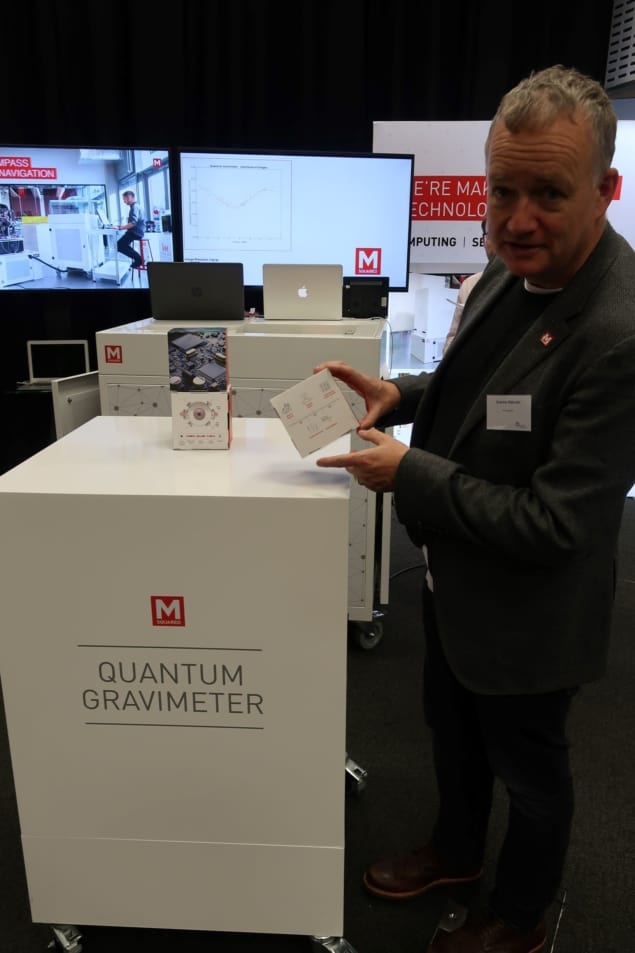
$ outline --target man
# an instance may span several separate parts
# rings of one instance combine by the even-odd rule
[[[375,491],[393,491],[396,514],[416,543],[427,548],[428,574],[423,596],[425,641],[424,712],[431,735],[440,802],[435,825],[424,847],[374,863],[365,874],[366,889],[384,898],[405,899],[442,885],[474,882],[480,878],[495,777],[505,786],[509,800],[508,826],[497,862],[488,907],[452,933],[438,932],[427,953],[537,953],[546,947],[545,914],[557,895],[567,852],[574,806],[566,726],[571,701],[579,686],[602,677],[606,667],[614,590],[614,562],[625,495],[635,481],[635,251],[608,225],[605,214],[617,187],[618,171],[611,167],[617,122],[603,87],[572,69],[556,66],[531,75],[502,98],[488,134],[485,151],[488,194],[487,223],[495,255],[470,295],[459,334],[434,373],[385,381],[368,377],[337,361],[322,365],[366,399],[359,431],[369,448],[317,460],[321,467],[344,467],[361,484]],[[378,429],[413,421],[410,449]]]
[[[140,269],[142,263],[142,259],[139,253],[132,247],[132,243],[136,240],[143,238],[145,231],[145,221],[143,215],[143,211],[137,201],[134,191],[128,189],[122,193],[122,199],[129,209],[127,223],[117,226],[118,230],[124,230],[124,234],[117,240],[117,248],[120,253],[132,259],[132,268]]]

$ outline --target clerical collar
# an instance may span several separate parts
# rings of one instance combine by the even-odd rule
[[[548,289],[537,286],[530,283],[527,278],[524,278],[524,289],[529,293],[542,295],[553,294],[560,292],[563,288]]]

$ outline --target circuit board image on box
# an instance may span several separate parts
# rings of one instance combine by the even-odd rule
[[[228,384],[226,338],[226,328],[176,328],[168,331],[169,381],[171,391],[194,392],[226,391]]]

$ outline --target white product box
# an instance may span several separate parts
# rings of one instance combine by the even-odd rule
[[[173,427],[173,449],[228,449],[231,444],[231,395],[227,370],[227,336],[225,327],[189,328],[172,328],[167,333],[170,395]]]
[[[231,395],[229,387],[224,393],[205,392],[200,394],[192,392],[171,392],[173,435],[173,449],[228,449],[231,445]]]
[[[328,369],[324,369],[271,398],[271,404],[280,418],[300,455],[304,457],[330,443],[340,437],[357,429],[358,420],[337,382]]]

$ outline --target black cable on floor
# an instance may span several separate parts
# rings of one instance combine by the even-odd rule
[[[407,567],[401,569],[395,572],[389,576],[390,581],[391,580],[407,572],[417,569],[426,569],[426,563],[417,564]]]

